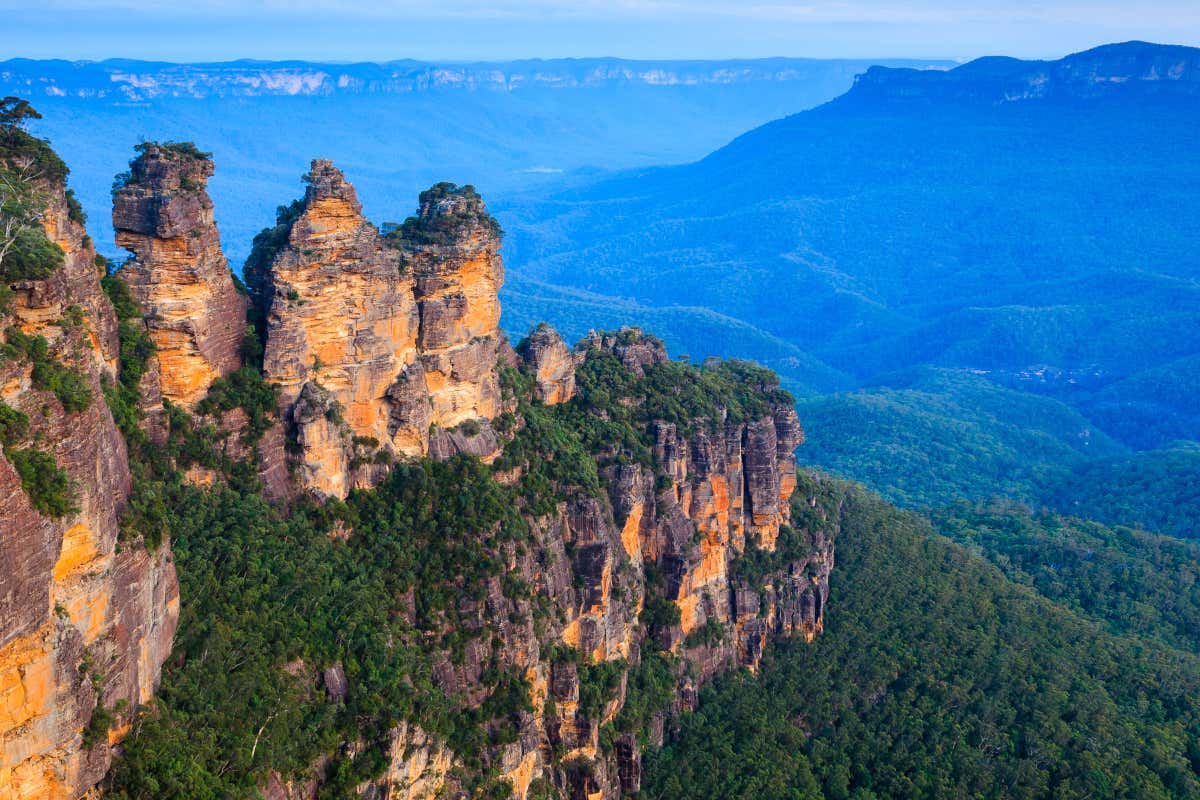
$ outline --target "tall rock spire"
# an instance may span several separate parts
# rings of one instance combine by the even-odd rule
[[[146,314],[148,330],[156,346],[161,372],[161,388],[164,399],[190,408],[203,398],[212,382],[240,367],[247,300],[237,289],[223,253],[206,184],[213,171],[212,160],[189,144],[144,144],[114,196],[113,221],[118,245],[132,251],[133,257],[119,271]]]
[[[392,455],[423,455],[427,447],[429,424],[423,374],[417,361],[418,317],[411,276],[401,274],[396,253],[384,244],[376,228],[365,219],[354,189],[329,160],[313,160],[303,201],[286,210],[276,228],[261,235],[246,271],[254,294],[262,300],[266,319],[265,376],[280,385],[283,414],[302,450],[301,481],[309,489],[342,497],[350,487],[349,468],[353,447],[379,448]]]
[[[432,406],[433,423],[448,429],[470,419],[491,419],[499,413],[500,392],[496,364],[500,340],[498,292],[503,282],[503,264],[499,254],[501,231],[473,187],[441,183],[422,193],[418,213],[397,230],[405,264],[416,280],[416,296],[420,311],[420,350]]]

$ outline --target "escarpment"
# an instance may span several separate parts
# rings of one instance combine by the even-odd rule
[[[512,349],[499,330],[500,230],[473,189],[441,183],[421,195],[416,215],[382,233],[367,220],[347,178],[328,161],[312,161],[304,195],[259,236],[245,271],[255,336],[245,337],[242,295],[229,293],[203,182],[212,169],[208,160],[147,145],[115,198],[114,220],[135,257],[101,286],[95,258],[58,185],[44,228],[66,253],[61,267],[37,278],[10,281],[0,423],[4,574],[0,574],[0,732],[4,748],[0,784],[19,798],[78,796],[99,783],[100,794],[186,796],[177,786],[203,786],[217,796],[305,800],[327,795],[424,800],[486,796],[610,800],[639,793],[642,752],[669,739],[677,716],[696,707],[700,685],[725,669],[756,669],[772,639],[821,632],[840,517],[840,495],[827,481],[797,474],[794,451],[804,438],[790,398],[771,372],[745,362],[673,362],[660,341],[634,328],[591,334],[572,348],[545,325]],[[169,541],[175,542],[190,621],[168,661],[179,601]],[[35,449],[48,459],[50,481],[29,479]],[[169,691],[152,696],[164,660]],[[126,754],[104,778],[118,741]]]
[[[120,354],[117,319],[100,283],[103,259],[97,259],[74,199],[64,189],[65,168],[49,148],[16,128],[0,131],[0,166],[7,192],[16,187],[27,202],[0,212],[21,229],[20,241],[0,259],[0,445],[0,746],[0,795],[17,800],[52,800],[79,797],[102,778],[138,707],[150,700],[171,645],[178,612],[178,587],[169,545],[152,550],[134,541],[119,542],[119,522],[131,486],[126,447],[106,403],[103,390],[115,378]]]
[[[113,193],[113,219],[117,244],[133,254],[120,270],[121,276],[142,308],[150,336],[156,348],[162,398],[192,410],[215,380],[240,368],[247,301],[237,289],[223,253],[206,185],[215,168],[209,156],[188,145],[150,143],[138,146],[139,154]]]

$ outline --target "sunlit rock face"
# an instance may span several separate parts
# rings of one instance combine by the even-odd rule
[[[500,307],[498,293],[503,281],[503,264],[499,252],[501,231],[472,188],[440,184],[421,194],[418,216],[409,219],[399,231],[405,268],[413,274],[420,313],[420,350],[432,407],[432,423],[448,429],[470,419],[492,419],[499,413],[500,392],[496,365],[501,335],[499,331]]]
[[[279,237],[279,245],[261,274],[246,273],[265,307],[266,339],[263,369],[267,378],[280,386],[283,415],[293,434],[303,435],[301,485],[322,495],[343,496],[354,483],[349,467],[354,439],[398,455],[424,455],[428,446],[428,399],[417,351],[418,317],[412,278],[401,273],[397,252],[385,246],[376,228],[364,218],[354,189],[329,160],[315,160],[307,177],[307,193]],[[319,431],[313,410],[318,403],[324,409]]]
[[[374,485],[387,471],[380,466],[397,457],[432,455],[441,459],[464,451],[490,460],[499,452],[499,442],[487,423],[501,411],[497,364],[503,339],[498,327],[503,269],[499,254],[500,232],[473,190],[440,184],[423,194],[418,214],[385,237],[364,217],[354,189],[329,160],[313,161],[304,199],[284,212],[277,226],[261,235],[245,271],[252,295],[263,311],[266,339],[263,372],[280,387],[284,435],[295,443],[301,468],[292,470],[301,488],[325,496],[344,497],[351,487]],[[311,410],[318,395],[327,421],[319,424]],[[311,384],[306,403],[298,403]]]
[[[146,144],[131,165],[128,175],[114,194],[113,220],[117,244],[134,254],[119,272],[144,311],[149,333],[156,346],[161,394],[164,399],[190,409],[203,398],[214,380],[241,367],[241,351],[246,322],[247,299],[237,289],[223,253],[206,184],[214,169],[211,159],[189,146]]]
[[[529,364],[535,379],[535,397],[549,406],[569,401],[575,394],[575,371],[579,359],[577,354],[568,348],[556,330],[544,323],[535,328],[519,346],[519,354]]]
[[[118,517],[129,493],[130,479],[125,444],[101,395],[101,377],[113,378],[119,352],[114,311],[101,289],[94,251],[82,225],[71,218],[62,184],[45,187],[51,203],[43,222],[48,238],[64,250],[64,265],[47,279],[11,284],[15,296],[7,313],[0,312],[0,331],[13,327],[26,334],[45,336],[51,358],[80,371],[90,392],[90,402],[80,410],[67,410],[53,393],[35,388],[29,359],[0,359],[0,400],[28,418],[28,431],[11,444],[14,449],[34,447],[48,453],[72,481],[72,510],[53,518],[37,510],[10,459],[0,453],[0,795],[15,800],[53,800],[79,797],[102,778],[111,760],[111,747],[123,738],[134,709],[151,698],[170,648],[178,615],[178,586],[168,543],[152,551],[132,541],[118,546]],[[112,713],[114,724],[85,747],[82,733],[99,707]]]

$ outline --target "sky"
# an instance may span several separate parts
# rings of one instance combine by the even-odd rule
[[[776,0],[377,0],[368,3],[345,0],[22,0],[0,0],[4,34],[0,39],[0,59],[15,57],[82,59],[117,57],[175,61],[231,60],[236,58],[373,61],[407,58],[442,61],[601,56],[636,58],[843,57],[971,58],[995,53],[1030,58],[1053,58],[1107,42],[1135,39],[1200,46],[1200,0],[914,0],[902,3],[873,0],[812,1]]]

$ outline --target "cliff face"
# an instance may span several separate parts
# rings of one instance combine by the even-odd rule
[[[118,517],[131,486],[125,446],[101,394],[101,375],[113,378],[118,352],[115,315],[100,286],[94,251],[80,223],[72,219],[61,182],[45,186],[50,208],[41,221],[48,237],[65,253],[63,263],[48,278],[10,283],[15,294],[7,312],[0,311],[0,326],[17,353],[0,360],[0,394],[10,423],[0,464],[0,718],[0,784],[7,798],[35,800],[77,797],[102,778],[111,761],[111,746],[121,739],[134,708],[150,699],[171,644],[178,612],[178,589],[169,546],[150,552],[135,543],[117,547]],[[34,450],[50,457],[69,483],[69,507],[46,510],[44,481],[50,481],[54,468],[36,462],[31,474],[21,474]],[[112,713],[112,727],[92,723],[87,745],[82,734],[95,714]],[[44,337],[47,347],[22,346],[22,336]],[[14,435],[11,412],[21,415],[27,424]]]
[[[500,347],[498,290],[502,280],[498,232],[477,195],[439,187],[424,194],[419,214],[386,240],[363,216],[354,189],[330,162],[316,159],[308,176],[306,197],[282,218],[276,229],[263,233],[247,267],[247,279],[266,319],[264,374],[280,387],[285,433],[295,444],[294,472],[301,488],[325,496],[344,497],[352,486],[370,486],[387,472],[382,466],[399,456],[448,456],[460,451],[493,458],[499,445],[486,422],[499,413],[499,383],[496,368]],[[451,431],[469,420],[479,432]]]
[[[535,377],[535,398],[548,405],[553,405],[571,400],[575,393],[575,369],[579,361],[555,330],[546,324],[541,324],[521,344],[521,356],[530,367]]]
[[[324,498],[383,483],[397,457],[467,458],[398,466],[396,476],[424,488],[370,511],[382,492],[404,492],[394,480],[340,504],[299,504],[289,509],[325,547],[354,548],[373,539],[354,528],[370,525],[398,568],[364,597],[381,612],[370,670],[338,639],[315,649],[327,663],[278,665],[305,697],[356,704],[388,665],[438,712],[426,718],[419,698],[318,740],[338,743],[296,774],[249,772],[271,800],[310,800],[350,762],[372,764],[371,779],[352,778],[361,797],[418,799],[476,796],[482,787],[507,781],[517,798],[610,799],[638,794],[643,746],[661,744],[677,712],[695,706],[699,684],[732,667],[756,668],[771,637],[818,634],[826,604],[839,509],[817,481],[798,483],[793,452],[803,436],[790,399],[770,373],[745,363],[699,368],[670,360],[661,342],[634,329],[592,335],[572,349],[544,325],[513,350],[499,333],[500,232],[472,188],[440,184],[422,195],[418,214],[383,237],[363,216],[353,189],[329,161],[313,161],[306,192],[261,239],[246,272],[265,339],[263,380],[242,369],[214,389],[213,380],[238,368],[243,304],[224,268],[203,185],[212,165],[183,151],[147,147],[116,199],[114,217],[135,257],[121,272],[146,307],[145,331],[161,349],[110,396],[125,427],[133,405],[153,412],[165,396],[191,411],[159,425],[132,439],[140,481],[182,476],[201,486],[258,472],[267,493],[287,501],[289,484]],[[0,361],[0,491],[5,529],[0,578],[0,784],[17,798],[74,797],[98,783],[137,708],[149,701],[172,642],[180,599],[169,548],[117,541],[132,482],[126,446],[101,395],[135,326],[123,299],[120,327],[99,283],[95,256],[58,185],[44,229],[66,254],[63,266],[44,279],[17,281],[5,316],[6,358]],[[333,585],[375,586],[347,551],[327,560]],[[39,447],[50,460],[32,480],[29,452]],[[469,720],[467,736],[445,714]],[[196,665],[184,646],[177,663]]]
[[[416,350],[418,319],[411,278],[400,274],[395,254],[384,247],[377,231],[363,216],[353,188],[331,162],[316,159],[306,180],[308,187],[302,204],[284,232],[262,275],[248,272],[266,312],[265,375],[281,387],[280,404],[300,446],[300,480],[303,486],[325,495],[344,496],[353,483],[350,473],[354,436],[390,453],[421,456],[427,448],[428,424],[418,421],[427,414]]]
[[[503,265],[499,254],[500,230],[472,188],[440,184],[421,194],[419,213],[401,228],[399,244],[406,267],[412,271],[420,314],[420,350],[432,407],[432,423],[450,429],[469,419],[491,419],[499,413],[500,392],[496,364],[500,339],[499,327],[500,309],[498,293],[503,281]]]
[[[184,145],[143,144],[123,185],[114,193],[113,221],[117,244],[134,254],[119,272],[146,314],[146,323],[157,351],[162,398],[190,409],[203,397],[214,380],[240,368],[247,301],[237,290],[222,250],[206,185],[214,170],[210,158]]]

